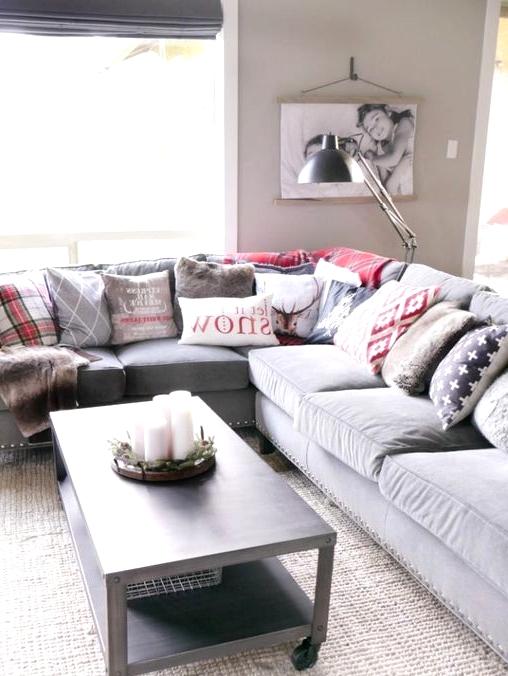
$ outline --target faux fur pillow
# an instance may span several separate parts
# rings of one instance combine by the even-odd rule
[[[437,304],[426,311],[396,342],[388,354],[382,368],[382,375],[387,385],[397,388],[409,395],[416,395],[422,393],[428,385],[436,367],[459,338],[472,327],[476,319],[473,313],[460,309],[458,302],[445,301]]]
[[[175,302],[174,315],[177,326],[181,330],[183,325],[181,312],[178,301],[178,297],[195,298],[220,297],[248,297],[254,294],[255,269],[251,263],[230,265],[211,262],[201,262],[185,257],[179,258],[175,267]]]

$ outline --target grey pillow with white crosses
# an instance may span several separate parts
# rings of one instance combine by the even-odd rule
[[[437,367],[430,384],[429,395],[437,410],[443,429],[451,427],[471,414],[477,402],[489,386],[508,364],[508,324],[483,326],[470,331],[461,338]]]

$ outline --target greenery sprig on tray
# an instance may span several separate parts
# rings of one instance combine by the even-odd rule
[[[138,467],[145,471],[169,472],[185,470],[199,466],[202,463],[215,455],[217,449],[214,444],[214,439],[212,436],[205,439],[202,426],[199,434],[197,434],[194,442],[194,446],[185,459],[180,460],[170,459],[161,459],[149,462],[141,459],[133,452],[131,442],[114,438],[108,441],[108,444],[113,456],[124,464],[133,467]]]

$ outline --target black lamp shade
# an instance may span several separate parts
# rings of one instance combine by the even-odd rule
[[[302,169],[298,177],[298,183],[360,182],[364,182],[364,175],[359,165],[349,154],[344,151],[339,149],[339,139],[336,135],[328,134],[323,136],[322,149],[311,156]]]

